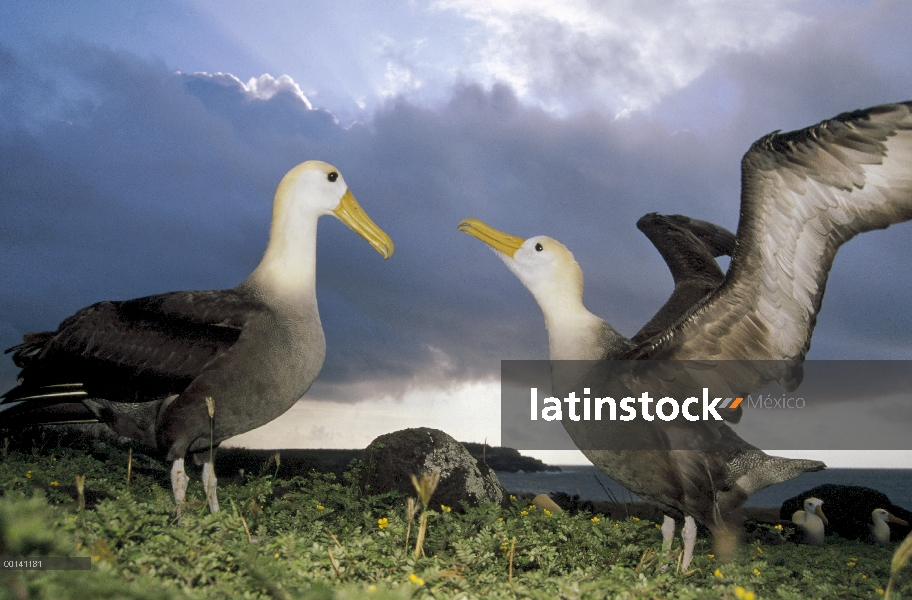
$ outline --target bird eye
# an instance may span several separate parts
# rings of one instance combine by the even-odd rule
[[[328,181],[333,182],[335,182],[338,178],[338,173],[336,172],[330,172],[327,176]]]
[[[543,247],[540,243],[536,243],[535,248],[535,250],[539,252],[543,251]]]

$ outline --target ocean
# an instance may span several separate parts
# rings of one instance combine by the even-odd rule
[[[875,489],[887,495],[893,504],[912,510],[912,469],[839,469],[831,468],[823,471],[806,473],[794,479],[764,489],[749,498],[744,506],[757,507],[780,507],[783,501],[811,488],[824,484],[856,485]],[[561,472],[512,473],[497,471],[497,476],[506,489],[513,493],[546,493],[560,491],[573,495],[578,494],[584,500],[611,501],[602,486],[606,487],[620,501],[640,501],[638,497],[632,494],[592,466],[573,465],[561,467]]]

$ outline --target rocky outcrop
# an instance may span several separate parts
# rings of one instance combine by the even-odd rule
[[[430,500],[429,507],[438,510],[444,505],[454,510],[461,510],[463,502],[471,506],[477,506],[485,502],[504,503],[507,495],[492,469],[472,456],[465,447],[443,431],[426,428],[417,428],[398,431],[378,437],[366,448],[363,459],[364,465],[361,479],[362,485],[368,493],[382,493],[395,490],[406,496],[417,496],[411,480],[412,475],[419,477],[425,473],[440,472],[440,479],[436,489]]]

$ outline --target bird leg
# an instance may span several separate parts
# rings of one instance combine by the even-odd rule
[[[690,516],[686,516],[684,526],[682,530],[682,539],[684,543],[683,557],[681,565],[682,572],[688,568],[693,556],[697,535],[697,530],[694,519]]]
[[[174,461],[171,472],[171,476],[172,488],[175,500],[176,509],[179,514],[186,495],[187,486],[189,482],[189,478],[186,474],[184,467],[184,461],[182,458]]]
[[[211,462],[206,462],[203,464],[202,479],[211,513],[215,513],[218,512],[219,508],[217,496],[217,479]]]
[[[663,539],[662,547],[663,551],[667,551],[671,549],[675,527],[675,520],[665,514],[662,527],[661,528]]]

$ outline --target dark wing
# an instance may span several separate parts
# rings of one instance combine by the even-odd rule
[[[77,401],[85,397],[104,398],[111,401],[142,402],[181,392],[206,366],[229,349],[237,340],[245,324],[255,312],[265,309],[258,302],[235,290],[175,292],[118,302],[101,302],[83,309],[64,321],[56,331],[26,335],[22,344],[9,349],[16,364],[21,367],[20,386],[4,394],[3,404],[26,400],[31,403],[53,404],[65,401]]]
[[[714,257],[732,253],[736,237],[728,230],[708,222],[694,219],[681,215],[665,215],[650,213],[640,218],[636,225],[650,240],[665,260],[674,280],[675,288],[671,296],[655,315],[630,341],[639,344],[664,331],[673,325],[710,292],[720,285],[725,277]]]
[[[912,101],[843,114],[810,128],[784,134],[773,133],[755,142],[742,161],[742,201],[737,243],[725,282],[664,335],[653,339],[631,352],[629,358],[802,360],[808,349],[829,270],[839,246],[859,233],[912,219]]]

